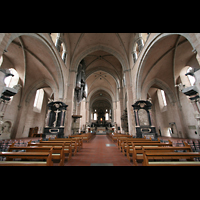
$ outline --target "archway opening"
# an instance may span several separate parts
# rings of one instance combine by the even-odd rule
[[[136,81],[138,99],[148,99],[150,98],[153,104],[152,109],[154,120],[158,135],[162,136],[181,137],[187,137],[196,138],[195,129],[197,130],[197,122],[194,117],[194,109],[190,101],[181,91],[181,87],[189,87],[195,82],[190,83],[190,77],[186,76],[192,68],[194,71],[199,69],[199,65],[197,61],[195,53],[189,40],[182,35],[174,34],[165,35],[151,42],[149,49],[146,49],[146,55],[139,65],[138,74],[138,78]],[[163,99],[163,94],[163,90],[166,97],[166,103]],[[193,130],[189,127],[195,127]]]
[[[101,91],[97,91],[91,98],[91,103],[90,107],[91,111],[90,120],[92,128],[93,127],[111,127],[112,117],[112,101],[110,96],[107,92],[103,91],[99,90]]]
[[[83,115],[80,121],[80,127],[84,127],[84,122],[87,126],[92,128],[103,127],[112,129],[112,127],[115,123],[116,125],[121,128],[121,118],[122,112],[121,112],[123,104],[123,83],[122,85],[123,79],[123,74],[122,67],[120,62],[114,55],[102,50],[92,52],[83,58],[85,65],[85,74],[88,94],[86,99],[81,102],[81,107],[77,103],[76,109],[76,113]]]

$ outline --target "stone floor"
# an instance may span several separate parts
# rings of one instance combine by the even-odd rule
[[[133,166],[133,165],[120,151],[117,147],[117,143],[115,143],[105,135],[96,135],[94,138],[87,143],[85,142],[83,143],[83,147],[76,155],[72,157],[70,161],[65,162],[64,166]]]

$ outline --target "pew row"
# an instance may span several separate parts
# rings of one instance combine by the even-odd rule
[[[132,138],[122,137],[118,137],[117,142],[118,146],[118,150],[119,148],[121,151],[122,143],[122,142],[126,140],[127,141],[134,141],[137,142],[135,141],[141,142],[145,141],[144,142],[152,141],[151,137],[150,139],[142,138]],[[159,138],[158,141],[160,141]]]
[[[126,138],[124,139],[128,138],[132,138],[132,135],[118,134],[111,134],[111,138],[114,143],[116,141],[120,138]]]
[[[52,151],[52,163],[53,161],[53,160],[57,160],[61,161],[59,163],[60,166],[64,166],[65,157],[64,152],[64,145],[62,146],[33,146],[21,147],[11,146],[8,150],[9,152],[13,152],[13,151],[17,152],[21,151],[26,152],[47,152]]]
[[[156,141],[151,141],[145,140],[141,141],[137,140],[139,141],[134,141],[130,140],[130,141],[128,140],[126,140],[122,142],[121,146],[121,150],[126,157],[126,154],[129,160],[129,153],[131,153],[131,149],[132,151],[134,145],[133,144],[143,143],[147,144],[147,146],[152,144],[156,144],[160,143],[160,140]]]
[[[66,144],[71,145],[71,147],[72,155],[76,155],[77,152],[80,147],[76,140],[61,141],[57,140],[53,140],[49,141],[40,141],[40,143],[45,144],[43,145],[47,144],[51,143],[49,144],[54,143],[61,143],[62,145],[64,142],[66,147],[68,145]]]
[[[144,143],[136,143],[132,142],[131,145],[127,145],[127,157],[129,160],[129,161],[133,160],[134,165],[138,166],[138,160],[143,160],[143,148],[142,150],[143,145],[145,147],[153,146],[151,147],[161,147],[172,146],[172,142],[169,140],[168,139],[168,143],[161,143],[158,141],[154,141],[154,143],[152,142],[146,143],[142,142]]]
[[[73,135],[69,136],[69,138],[73,138],[82,139],[82,140],[87,142],[92,138],[92,134],[91,133],[87,133],[85,134],[77,135]]]
[[[42,143],[31,143],[31,141],[29,141],[28,144],[28,146],[40,146],[38,147],[45,146],[43,147],[48,146],[46,147],[50,146],[55,148],[56,147],[64,146],[64,151],[65,159],[67,158],[69,162],[69,160],[70,160],[72,156],[72,152],[71,143],[69,142],[70,143],[66,142],[62,142],[58,143],[54,142]],[[66,156],[67,154],[67,157]]]
[[[143,166],[200,166],[200,161],[195,161],[194,158],[200,157],[200,152],[163,152],[157,151],[151,152],[145,151],[144,154],[143,162]],[[164,160],[165,161],[160,161],[160,160]],[[177,161],[174,161],[175,160]]]
[[[0,161],[0,166],[53,166],[52,157],[52,151],[48,151],[50,152],[0,152],[0,156],[5,157],[6,157],[6,161]],[[24,159],[29,160],[33,160],[31,161],[24,161]],[[35,159],[39,160],[43,160],[41,161],[35,161]],[[14,160],[12,159],[22,159],[20,160]]]
[[[147,139],[145,140],[134,140],[134,138],[130,139],[122,140],[120,145],[122,145],[120,147],[121,153],[122,151],[125,156],[128,148],[129,145],[130,149],[132,147],[132,143],[160,143],[160,140],[156,141],[152,141]]]
[[[70,141],[74,141],[72,142],[76,141],[77,149],[78,152],[82,147],[83,145],[83,140],[80,138],[59,138],[55,137],[57,138],[52,139],[54,138],[49,138],[49,141],[54,142],[58,141],[59,142],[63,142],[67,141],[66,142]]]
[[[156,147],[152,146],[146,147],[143,146],[142,148],[143,154],[142,152],[144,158],[144,153],[147,152],[192,152],[192,150],[190,146],[191,145],[185,145],[187,146],[177,147],[172,147],[174,146],[168,147]]]

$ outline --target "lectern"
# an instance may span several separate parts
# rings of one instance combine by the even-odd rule
[[[57,102],[52,102],[47,105],[48,107],[47,115],[45,123],[44,133],[43,134],[43,138],[56,137],[60,138],[64,137],[64,131],[65,113],[68,106],[64,103],[60,101],[55,101]]]

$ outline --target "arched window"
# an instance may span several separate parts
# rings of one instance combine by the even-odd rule
[[[109,116],[108,109],[106,109],[105,120],[109,120]]]
[[[160,89],[158,89],[157,92],[158,99],[161,112],[167,111],[167,105],[166,96],[164,90]]]
[[[149,33],[141,33],[144,43],[145,43],[149,35]]]
[[[36,92],[34,103],[33,107],[33,111],[38,112],[36,113],[41,113],[42,106],[43,102],[44,94],[44,90],[42,89],[38,89]]]
[[[57,38],[57,33],[52,33],[50,34],[51,36],[53,42],[55,46]]]
[[[161,90],[161,93],[164,106],[167,106],[166,98],[164,90]]]
[[[3,56],[1,56],[0,59],[0,67],[2,65],[3,61]]]
[[[134,63],[135,63],[138,57],[140,52],[142,51],[144,44],[144,43],[147,39],[148,34],[146,33],[141,33],[141,36],[138,36],[138,37],[133,46],[133,53],[132,51],[133,59]]]
[[[195,81],[195,77],[191,75],[187,75],[188,78],[191,85],[192,87],[194,85]],[[194,68],[190,67],[187,69],[187,73],[188,73]]]
[[[11,87],[11,88],[16,85],[17,85],[19,80],[19,76],[16,70],[12,68],[9,69],[10,73],[14,75],[13,77],[11,76],[9,76],[4,79],[4,83],[6,84],[6,87]]]
[[[60,33],[52,33],[50,34],[54,44],[55,44],[56,47],[59,52],[62,59],[64,63],[65,63],[67,55],[67,53],[65,45],[62,39],[62,37]]]
[[[187,72],[188,74],[190,70],[193,69],[193,68],[189,66],[186,66],[182,68],[180,72],[180,81],[178,82],[183,83],[181,84],[185,86],[183,87],[187,87],[186,88],[194,85],[195,81],[195,77],[190,75],[187,75],[186,77]]]
[[[97,113],[94,113],[94,120],[97,120]]]

